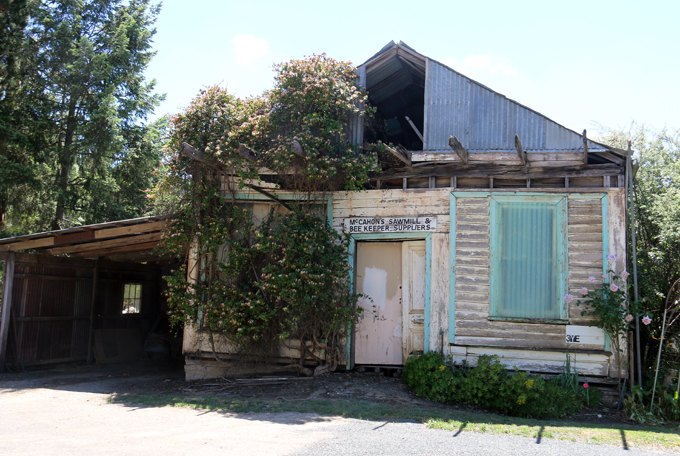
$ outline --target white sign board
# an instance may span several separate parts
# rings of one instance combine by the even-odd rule
[[[586,326],[566,325],[566,343],[571,344],[605,345],[605,338],[603,330],[596,327]]]
[[[436,216],[413,217],[405,216],[403,217],[379,217],[357,218],[347,218],[344,222],[345,231],[349,233],[375,233],[433,231],[436,231]]]

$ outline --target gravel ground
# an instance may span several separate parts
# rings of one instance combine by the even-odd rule
[[[599,455],[642,455],[659,453],[541,439],[428,429],[422,424],[405,422],[393,423],[322,417],[315,414],[283,413],[254,413],[234,414],[168,407],[140,407],[106,402],[113,392],[149,392],[188,386],[181,379],[181,371],[165,369],[136,370],[125,367],[101,369],[89,368],[0,376],[0,455],[186,455],[190,454],[211,455],[376,455],[502,454]],[[363,394],[361,388],[345,385],[347,379],[338,377],[343,391],[353,390],[355,394]],[[198,384],[188,384],[193,389],[198,389]]]

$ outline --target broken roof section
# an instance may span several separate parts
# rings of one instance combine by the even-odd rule
[[[119,261],[143,262],[164,260],[156,250],[162,236],[162,232],[171,216],[152,216],[76,227],[2,239],[0,239],[0,260],[3,252],[11,252],[27,250],[31,250],[52,255],[61,255],[65,254],[83,258],[103,258]]]
[[[386,124],[385,141],[397,143],[412,151],[416,161],[418,152],[450,154],[449,138],[454,135],[469,152],[515,151],[515,134],[519,137],[526,152],[572,152],[584,150],[584,136],[557,123],[545,116],[495,91],[444,65],[417,52],[402,42],[398,43],[391,42],[359,67],[359,74],[369,93],[369,99],[378,111],[377,117]],[[615,161],[626,154],[591,140],[585,140],[591,163]]]

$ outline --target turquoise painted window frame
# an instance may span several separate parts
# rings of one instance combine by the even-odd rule
[[[569,316],[569,305],[563,298],[568,291],[568,250],[567,195],[546,195],[526,194],[504,195],[491,193],[490,198],[490,291],[489,320],[551,323],[556,324],[568,324]],[[510,317],[498,315],[498,310],[500,299],[499,293],[500,261],[500,208],[503,203],[547,203],[555,206],[555,226],[557,230],[557,249],[556,253],[557,259],[557,291],[553,305],[557,307],[559,317],[549,319],[533,317],[529,315],[522,317]]]
[[[352,278],[355,278],[355,271],[356,243],[360,241],[386,241],[393,242],[415,240],[426,240],[426,259],[425,264],[426,268],[425,299],[425,307],[424,312],[425,316],[424,329],[424,351],[426,354],[429,350],[430,339],[431,275],[432,245],[432,232],[403,232],[401,233],[359,233],[350,235],[350,242],[348,250],[349,255],[348,259],[351,270]],[[351,292],[354,292],[354,280],[350,280],[350,286]],[[348,342],[347,354],[349,358],[351,348]]]

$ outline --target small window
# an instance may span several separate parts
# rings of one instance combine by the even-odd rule
[[[525,320],[562,320],[567,318],[563,297],[566,286],[566,260],[565,255],[566,229],[564,225],[565,215],[565,204],[563,198],[539,198],[524,200],[517,198],[505,198],[497,197],[491,201],[492,220],[491,238],[492,264],[492,305],[490,317],[494,319]]]
[[[124,284],[124,292],[122,310],[122,314],[135,314],[140,313],[141,306],[142,286],[141,284]]]

